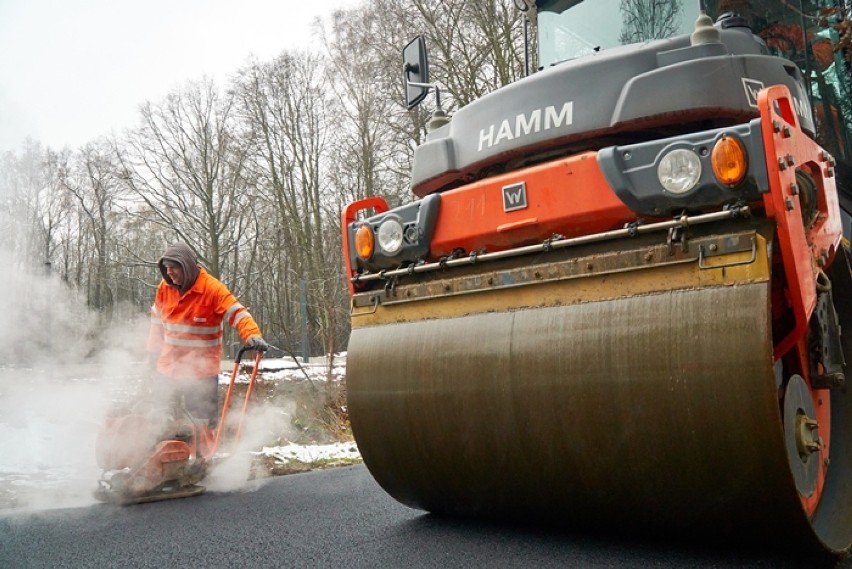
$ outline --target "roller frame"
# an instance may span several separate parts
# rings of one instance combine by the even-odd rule
[[[650,245],[627,239],[616,245],[581,244],[560,262],[550,247],[517,260],[494,259],[494,269],[441,267],[437,276],[377,275],[386,285],[383,291],[359,291],[358,275],[352,277],[353,327],[348,356],[348,382],[352,427],[366,464],[381,485],[397,500],[416,508],[459,515],[543,518],[631,530],[656,528],[689,534],[695,531],[759,539],[779,545],[840,554],[852,544],[852,409],[847,388],[813,389],[809,377],[808,326],[816,304],[817,280],[824,271],[832,280],[851,283],[848,250],[843,248],[832,158],[802,132],[786,87],[769,87],[758,98],[770,185],[751,219],[722,220],[703,233],[685,224],[680,258],[640,263],[643,253],[673,246],[672,232]],[[808,387],[817,419],[826,433],[819,466],[818,504],[800,495],[789,465],[781,406],[787,378],[799,374]],[[815,179],[819,192],[817,222],[804,227],[795,175],[802,168]],[[670,341],[666,344],[647,344],[632,325],[579,333],[595,321],[617,322],[620,314],[646,323]],[[709,251],[709,242],[753,235],[757,253],[740,248],[702,259],[694,251]],[[784,281],[791,326],[773,330],[774,283]],[[849,288],[834,296],[841,323],[852,323]],[[628,259],[604,269],[572,272],[571,262],[597,265],[608,256]],[[623,380],[595,372],[585,360],[597,360],[627,375]],[[616,338],[627,341],[627,364],[617,364]],[[851,338],[842,337],[848,372]],[[354,203],[343,217],[353,219],[358,208]],[[730,472],[712,472],[724,465]]]

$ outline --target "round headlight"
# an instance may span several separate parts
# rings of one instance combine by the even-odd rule
[[[675,149],[666,154],[662,159],[658,167],[658,178],[664,189],[672,193],[679,194],[685,193],[695,187],[701,176],[701,161],[696,153],[687,149]]]
[[[390,218],[381,223],[377,231],[377,239],[379,246],[383,253],[389,256],[393,256],[401,250],[403,242],[403,229],[401,224],[397,219]]]

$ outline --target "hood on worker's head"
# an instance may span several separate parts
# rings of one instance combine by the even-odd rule
[[[199,274],[199,268],[196,256],[190,247],[183,243],[175,243],[168,247],[158,263],[159,268],[164,280],[171,286],[176,286],[167,273],[164,261],[172,261],[177,263],[182,267],[185,277],[183,285],[179,288],[181,295],[189,290],[195,282]]]

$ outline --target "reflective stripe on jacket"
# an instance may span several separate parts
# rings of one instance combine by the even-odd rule
[[[157,371],[163,375],[179,378],[195,378],[215,376],[219,374],[224,321],[236,329],[243,341],[252,336],[261,334],[258,326],[249,313],[223,284],[201,268],[198,277],[190,289],[183,295],[174,287],[163,281],[159,285],[151,311],[151,323],[147,351],[158,354]]]

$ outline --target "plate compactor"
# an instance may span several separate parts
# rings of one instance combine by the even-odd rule
[[[213,428],[195,418],[179,403],[167,407],[148,402],[140,404],[141,409],[108,417],[96,440],[96,455],[98,466],[104,470],[94,494],[98,500],[122,505],[143,503],[200,495],[206,488],[200,484],[211,470],[222,439],[232,395],[242,356],[248,348],[242,347],[236,356],[230,381],[217,427]],[[239,439],[263,353],[258,351],[255,356],[242,410],[233,435],[234,445]]]

